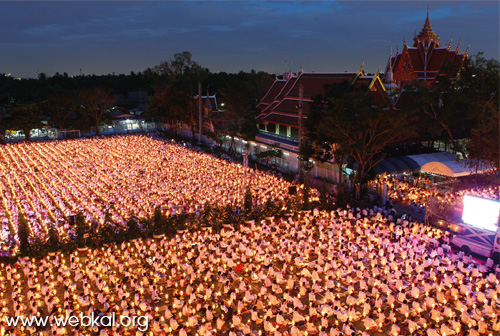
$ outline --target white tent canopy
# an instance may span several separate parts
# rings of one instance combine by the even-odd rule
[[[431,173],[450,177],[454,177],[467,176],[473,173],[468,169],[458,162],[454,161],[447,161],[445,162],[430,162],[426,164],[421,167],[421,171],[427,173]]]
[[[470,168],[465,165],[465,160],[456,160],[457,156],[455,154],[447,152],[440,152],[442,153],[437,153],[417,155],[409,156],[409,157],[417,162],[421,167],[421,172],[430,173],[450,177],[458,177],[470,175],[476,172],[473,168]],[[480,169],[476,173],[481,173],[487,171],[484,169]]]

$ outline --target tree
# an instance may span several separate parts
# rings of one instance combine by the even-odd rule
[[[185,230],[187,221],[186,215],[184,211],[181,211],[180,214],[177,215],[176,222],[176,229],[179,230]]]
[[[474,128],[472,128],[470,137],[466,142],[465,147],[468,153],[466,163],[468,166],[476,171],[484,169],[489,169],[493,168],[500,169],[500,158],[499,143],[500,139],[499,124],[500,118],[498,104],[490,102],[480,108],[477,114],[477,122]]]
[[[165,233],[166,225],[166,220],[159,206],[158,205],[155,209],[153,216],[153,234],[158,235],[163,234]]]
[[[7,126],[5,120],[6,119],[4,115],[0,109],[0,144],[3,144],[5,139],[5,133],[7,129]]]
[[[43,103],[42,108],[50,117],[53,124],[59,129],[65,129],[68,125],[68,119],[73,112],[74,112],[76,107],[74,103],[76,99],[72,93],[64,92],[55,92]]]
[[[303,138],[300,145],[298,153],[298,158],[300,166],[299,169],[299,174],[301,175],[303,174],[308,175],[310,171],[314,166],[314,162],[312,159],[315,154],[315,150],[311,141],[307,138]]]
[[[329,134],[324,132],[318,132],[317,129],[316,124],[321,122],[323,115],[322,113],[318,113],[318,109],[324,108],[322,101],[323,97],[317,97],[317,101],[315,103],[314,109],[306,121],[306,133],[308,138],[312,144],[314,150],[314,154],[310,155],[320,162],[324,162],[333,161],[338,168],[338,174],[337,181],[340,186],[342,183],[342,177],[343,167],[349,158],[349,154],[346,147],[341,146],[333,141]],[[336,86],[331,89],[329,95],[340,97],[349,89],[347,83],[342,83]]]
[[[499,88],[498,84],[500,80],[500,64],[498,60],[492,59],[486,60],[481,52],[474,56],[464,68],[459,79],[456,84],[459,96],[468,102],[468,118],[473,123],[466,123],[470,126],[470,133],[465,145],[467,156],[466,156],[469,167],[477,169],[488,168],[493,168],[500,169],[500,154],[499,150],[500,134],[499,112],[500,102]]]
[[[139,238],[141,234],[141,230],[139,226],[139,221],[137,217],[133,214],[131,213],[129,216],[127,223],[127,235],[129,239],[134,239]]]
[[[8,128],[20,130],[24,132],[26,140],[30,140],[31,130],[41,127],[43,118],[39,108],[38,104],[30,104],[28,105],[20,105],[13,107],[9,109],[10,118],[6,122]]]
[[[449,90],[448,86],[444,86],[440,88],[432,88],[423,82],[416,81],[409,90],[413,90],[419,104],[420,125],[419,132],[421,135],[425,132],[430,134],[431,137],[440,139],[448,143],[454,151],[465,155],[465,149],[459,139],[463,137],[467,134],[467,128],[466,124],[470,124],[471,120],[467,120],[467,114],[465,106],[459,97],[455,97],[455,92]],[[447,101],[443,104],[443,99]]]
[[[274,216],[277,212],[278,207],[277,206],[273,201],[270,196],[269,199],[268,197],[264,206],[263,213],[266,217],[270,217]]]
[[[77,247],[82,248],[85,246],[85,242],[87,231],[87,226],[85,220],[85,218],[82,212],[78,212],[75,217],[75,223],[76,229],[75,227],[76,239]]]
[[[340,153],[346,153],[351,159],[357,163],[357,181],[363,185],[366,181],[369,173],[382,159],[380,155],[386,145],[404,140],[413,135],[413,130],[408,113],[393,110],[388,107],[388,101],[375,101],[366,88],[356,89],[346,83],[336,84],[329,87],[327,93],[324,97],[320,96],[316,98],[308,118],[307,127],[313,138],[329,144],[338,146]]]
[[[182,91],[180,91],[170,84],[163,84],[163,86],[156,90],[152,100],[150,109],[154,111],[153,114],[162,119],[171,123],[174,128],[174,132],[177,132],[177,122],[183,122],[186,115],[184,111],[188,108],[188,101],[193,98],[185,95]]]
[[[256,73],[253,69],[250,73],[240,72],[237,74],[229,74],[225,73],[211,74],[210,79],[210,86],[216,88],[220,94],[221,109],[223,113],[217,114],[217,128],[223,132],[223,135],[229,135],[231,139],[230,151],[234,150],[234,138],[238,136],[247,141],[254,140],[258,132],[258,128],[255,118],[257,114],[256,105],[256,97],[261,97],[266,91],[273,80],[272,76],[263,72]]]
[[[256,121],[255,116],[256,118],[256,114],[251,111],[251,112],[248,113],[242,118],[241,123],[239,129],[239,133],[242,138],[247,141],[255,140],[255,138],[259,131]]]
[[[333,161],[338,168],[338,175],[337,180],[340,185],[342,182],[342,177],[343,167],[345,163],[347,163],[349,156],[345,149],[337,144],[328,142],[327,140],[322,138],[322,136],[317,133],[309,133],[308,136],[309,139],[312,144],[313,154],[309,154],[316,160],[325,163],[323,162]],[[317,136],[321,136],[318,138]],[[300,149],[299,152],[300,155]]]
[[[211,207],[209,203],[207,202],[205,202],[202,213],[203,219],[202,217],[202,222],[203,226],[208,227],[210,226],[213,218],[213,212]]]
[[[247,214],[247,215],[251,213],[253,208],[253,198],[251,190],[249,186],[247,186],[246,189],[244,197],[244,206],[245,214]]]
[[[221,210],[221,219],[224,224],[228,224],[232,223],[233,217],[233,210],[231,204],[227,203],[226,206],[222,207]]]
[[[252,133],[251,124],[248,119],[243,129],[241,126],[243,121],[250,112],[251,107],[248,103],[248,98],[242,85],[238,85],[221,91],[221,98],[225,105],[222,117],[218,119],[219,127],[223,128],[225,134],[230,136],[231,140],[229,152],[233,152],[235,143],[234,138],[239,135],[241,130],[243,130],[247,133]],[[248,128],[250,128],[250,132],[248,132]]]
[[[190,126],[194,138],[195,132],[198,119],[198,113],[197,104],[194,97],[197,92],[198,83],[203,81],[207,77],[208,71],[200,66],[197,62],[193,60],[190,52],[185,51],[181,53],[176,53],[170,61],[164,61],[159,65],[153,68],[153,71],[160,76],[166,78],[166,82],[159,86],[155,93],[155,98],[153,104],[153,108],[158,115],[172,122],[179,122]]]
[[[25,256],[29,254],[31,250],[30,241],[29,243],[30,231],[27,220],[24,215],[23,213],[19,214],[18,223],[18,229],[19,247],[21,255]]]
[[[498,61],[494,59],[486,60],[481,52],[476,55],[465,60],[457,80],[453,81],[445,77],[436,87],[431,88],[421,83],[414,83],[414,90],[420,104],[420,110],[423,116],[423,123],[433,122],[438,126],[438,130],[441,134],[440,138],[448,143],[454,151],[463,155],[469,167],[475,169],[488,168],[479,166],[485,164],[499,169],[499,104],[498,83],[500,79],[500,66]]]
[[[303,210],[308,210],[310,202],[309,201],[310,195],[310,191],[309,176],[306,174],[304,178],[303,198]]]
[[[47,241],[49,252],[56,252],[59,246],[59,238],[57,230],[54,223],[50,222],[48,226],[48,241]]]
[[[80,105],[82,112],[94,121],[94,125],[96,129],[96,135],[99,135],[99,128],[100,124],[105,112],[116,102],[116,99],[111,95],[110,91],[105,89],[99,88],[95,88],[82,91],[79,96]]]
[[[256,152],[256,157],[267,165],[273,164],[274,163],[270,162],[276,158],[283,158],[284,155],[282,150],[278,149],[279,145],[280,144],[276,143],[272,145],[271,145],[269,149],[269,150],[264,151],[260,152]]]
[[[155,73],[167,77],[170,82],[187,82],[193,79],[193,77],[196,77],[205,71],[197,62],[192,59],[192,55],[188,50],[183,52],[174,54],[170,61],[162,61],[159,65],[154,67],[153,70]],[[198,81],[196,79],[190,83],[192,84]]]

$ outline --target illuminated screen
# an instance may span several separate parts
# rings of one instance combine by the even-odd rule
[[[492,200],[465,195],[463,202],[464,205],[462,218],[463,222],[473,226],[491,231],[497,231],[499,215],[500,213],[500,202],[494,201]]]

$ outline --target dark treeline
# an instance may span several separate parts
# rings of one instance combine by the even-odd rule
[[[116,75],[95,75],[69,76],[65,73],[61,74],[57,73],[51,77],[41,73],[38,79],[19,79],[0,73],[0,106],[7,108],[10,104],[29,104],[41,102],[49,98],[53,93],[58,92],[78,91],[93,88],[109,88],[116,95],[126,95],[128,91],[145,90],[152,96],[164,84],[168,82],[168,76],[159,75],[149,68],[142,72]],[[207,77],[202,80],[203,94],[205,96],[208,85],[211,96],[215,93],[219,96],[222,91],[238,87],[243,83],[252,83],[255,95],[254,99],[259,99],[269,87],[275,77],[265,72],[253,70],[249,72],[229,73],[223,72],[213,73],[206,69]],[[193,90],[193,94],[198,93]]]
[[[232,106],[245,114],[254,112],[255,105],[273,81],[273,76],[267,73],[254,71],[234,73],[212,73],[209,69],[201,67],[188,51],[174,55],[171,59],[151,68],[146,69],[142,72],[116,75],[92,75],[70,76],[66,73],[57,73],[52,76],[42,73],[35,79],[18,79],[0,73],[0,132],[11,129],[28,130],[44,125],[56,128],[74,128],[87,131],[91,126],[102,125],[109,122],[109,115],[105,112],[112,106],[118,106],[127,110],[139,107],[143,110],[146,121],[177,119],[184,122],[189,121],[192,108],[186,101],[193,101],[193,97],[198,94],[198,82],[202,83],[202,95],[217,95],[218,102],[228,106]],[[129,99],[128,92],[141,92],[141,98]]]

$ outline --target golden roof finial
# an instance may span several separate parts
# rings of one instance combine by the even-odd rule
[[[358,72],[364,73],[362,71],[362,70],[364,66],[364,60],[363,58],[362,63]]]
[[[455,51],[458,55],[459,52],[459,46],[461,45],[461,41],[460,39],[459,43],[456,48]]]
[[[453,40],[453,37],[451,37],[447,47],[447,50],[451,50],[451,44]]]

